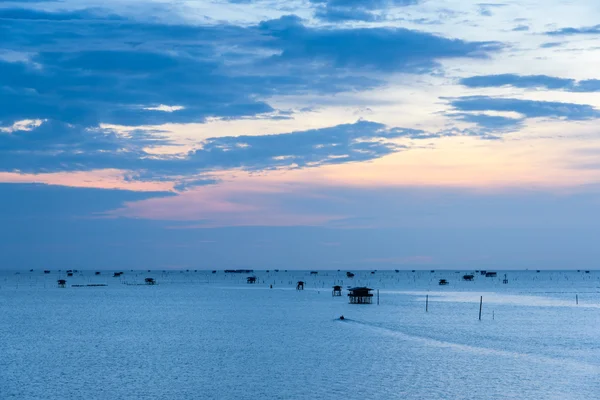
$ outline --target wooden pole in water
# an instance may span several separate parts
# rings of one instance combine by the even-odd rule
[[[428,312],[428,295],[426,295],[426,312]]]
[[[379,295],[379,288],[377,291],[377,304],[378,306],[380,302]]]
[[[576,303],[578,306],[578,296],[576,293]]]
[[[479,320],[481,320],[482,306],[482,296],[480,296],[480,301],[479,316]]]

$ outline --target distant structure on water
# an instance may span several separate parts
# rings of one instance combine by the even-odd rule
[[[334,286],[333,287],[332,296],[337,297],[342,295],[342,287],[340,285],[336,285]]]
[[[238,269],[234,270],[224,270],[225,273],[253,273],[254,271],[250,269]]]
[[[50,270],[44,270],[43,273],[46,274],[50,274]]]
[[[318,271],[312,271],[311,270],[310,275],[318,275]]]
[[[145,278],[145,283],[148,285],[155,285],[156,283],[155,279],[153,278]]]
[[[247,283],[250,284],[255,284],[257,279],[255,276],[250,276],[252,277],[247,277]]]
[[[439,285],[447,285],[450,283],[445,279],[440,279],[439,281]]]
[[[503,284],[508,284],[507,274],[504,274]]]
[[[114,272],[113,277],[119,277],[124,274],[122,273],[124,272]]]
[[[346,272],[346,276],[349,278],[352,278],[356,275],[351,272]]]
[[[65,288],[66,286],[66,280],[62,279],[60,279],[56,282],[58,283],[58,287],[61,288]]]
[[[372,304],[373,293],[370,293],[373,289],[366,287],[355,287],[349,289],[349,293],[348,295],[350,304]]]
[[[296,289],[299,290],[303,290],[304,288],[304,281],[299,281],[298,280]]]
[[[495,272],[486,272],[485,275],[485,277],[496,277],[497,275],[497,273]]]
[[[466,274],[468,275],[463,275],[463,280],[466,281],[473,281],[474,277],[474,275],[470,274]]]
[[[96,271],[95,274],[96,275],[101,275],[101,272],[100,271]]]

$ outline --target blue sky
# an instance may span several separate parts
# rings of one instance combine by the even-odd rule
[[[600,79],[596,67],[600,54],[599,4],[588,0],[573,2],[531,0],[478,3],[453,0],[157,1],[20,1],[0,1],[0,250],[3,256],[0,268],[257,268],[354,269],[475,268],[594,268],[598,255],[592,240],[598,233],[600,155]]]

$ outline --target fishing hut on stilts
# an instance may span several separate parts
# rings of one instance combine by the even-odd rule
[[[355,287],[349,289],[349,293],[348,295],[350,304],[372,304],[373,295],[371,292],[373,289],[366,287]]]
[[[341,296],[342,294],[342,287],[340,285],[337,285],[333,286],[332,296],[335,297]]]

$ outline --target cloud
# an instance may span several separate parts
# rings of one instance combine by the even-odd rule
[[[491,52],[500,50],[502,46],[497,42],[468,42],[457,39],[450,39],[428,33],[401,28],[353,28],[344,29],[310,28],[303,25],[297,16],[285,16],[278,19],[260,23],[258,28],[274,40],[270,42],[272,47],[278,50],[279,54],[273,56],[272,60],[280,64],[300,63],[306,66],[314,64],[337,69],[353,69],[392,72],[417,73],[430,72],[439,66],[439,60],[454,58],[485,58]]]
[[[489,17],[493,15],[493,11],[492,10],[503,7],[507,6],[507,4],[493,3],[479,3],[478,5],[477,3],[478,9],[478,11],[479,15]]]
[[[475,76],[461,79],[460,83],[466,87],[474,88],[509,86],[527,89],[537,89],[560,90],[575,92],[593,92],[600,91],[600,80],[594,79],[578,81],[573,79],[553,77],[545,75],[528,75],[506,74],[488,75]]]
[[[170,25],[132,20],[94,9],[50,12],[35,10],[9,8],[0,10],[4,50],[28,54],[26,58],[16,61],[0,60],[0,125],[6,126],[20,120],[45,119],[87,127],[96,127],[101,123],[136,126],[175,123],[203,122],[208,118],[245,118],[277,112],[268,103],[268,98],[275,95],[319,94],[370,89],[383,85],[380,72],[424,73],[439,68],[439,60],[451,58],[482,58],[502,47],[497,42],[469,42],[406,29],[376,28],[354,28],[340,29],[308,27],[297,16],[286,16],[243,27],[223,23],[211,25]],[[176,105],[180,108],[164,113],[160,105]]]
[[[407,148],[390,141],[397,138],[426,139],[439,136],[419,130],[389,127],[376,122],[364,121],[318,129],[270,135],[246,136],[230,136],[210,138],[201,143],[199,148],[190,152],[183,157],[163,156],[148,153],[147,148],[171,144],[161,131],[134,130],[125,136],[109,129],[89,128],[48,121],[38,126],[28,126],[29,131],[16,130],[9,134],[0,134],[0,170],[31,172],[74,171],[109,168],[145,172],[132,176],[132,179],[143,180],[194,174],[215,170],[238,168],[249,170],[261,170],[277,168],[301,168],[373,160]],[[185,178],[179,178],[182,185],[191,185]]]
[[[384,11],[390,8],[399,7],[403,7],[418,4],[418,0],[320,0],[311,0],[311,3],[317,4],[314,14],[316,18],[329,22],[361,21],[372,22],[386,18],[384,13],[376,13],[373,11]]]
[[[448,116],[458,120],[475,124],[483,130],[481,131],[497,134],[518,130],[522,125],[524,119],[517,118],[513,118],[495,115],[460,113],[449,113]]]
[[[519,25],[515,27],[511,30],[516,32],[523,31],[529,31],[529,26],[525,25]]]
[[[66,217],[73,218],[79,216],[89,216],[94,213],[105,212],[119,207],[128,202],[139,201],[152,198],[174,196],[173,192],[143,192],[120,190],[85,188],[73,188],[69,187],[39,184],[24,184],[0,183],[0,219],[5,222],[11,220],[22,221],[26,219],[43,217],[47,219],[57,219]]]
[[[450,104],[455,110],[467,112],[484,112],[488,111],[501,112],[514,112],[522,115],[526,118],[562,118],[573,121],[594,119],[600,117],[600,111],[589,105],[581,104],[557,102],[528,100],[509,98],[502,98],[483,96],[468,96],[449,99]]]
[[[5,9],[0,9],[0,20],[21,20],[44,21],[62,21],[85,20],[105,19],[106,20],[121,20],[122,18],[113,14],[105,14],[98,10],[91,10],[63,11],[54,13],[38,10],[22,8],[7,8]],[[43,2],[41,1],[20,1],[23,2]]]
[[[552,48],[561,46],[564,43],[560,42],[548,42],[547,43],[543,43],[543,44],[539,46],[542,48]]]
[[[330,22],[360,21],[369,22],[377,21],[380,17],[372,12],[361,9],[341,7],[319,7],[315,12],[315,17],[322,20]]]
[[[360,8],[369,10],[373,10],[394,7],[403,7],[418,4],[420,0],[310,0],[311,3],[318,4],[325,4],[330,7],[345,7]]]
[[[578,28],[572,27],[567,27],[552,31],[547,31],[545,34],[549,36],[558,36],[579,35],[596,34],[600,33],[600,25],[594,25],[596,26],[582,27]]]

